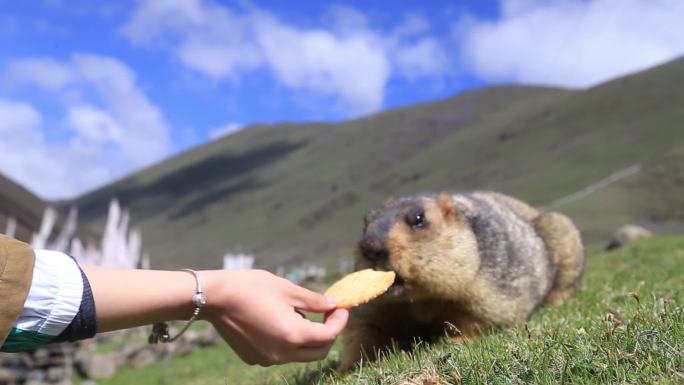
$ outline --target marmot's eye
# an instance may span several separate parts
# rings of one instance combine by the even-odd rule
[[[426,221],[425,214],[422,212],[418,212],[420,213],[409,214],[406,219],[407,224],[413,229],[420,228],[424,227],[426,225]]]

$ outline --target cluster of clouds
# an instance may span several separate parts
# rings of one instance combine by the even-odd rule
[[[159,110],[137,86],[134,73],[127,65],[115,59],[96,55],[75,53],[69,60],[59,61],[49,58],[30,58],[11,61],[6,67],[4,77],[11,86],[29,88],[47,94],[50,99],[59,101],[64,114],[55,126],[45,128],[43,114],[34,106],[25,102],[0,98],[0,154],[0,164],[2,171],[42,196],[63,197],[94,188],[98,185],[121,176],[132,169],[147,165],[167,155],[170,147],[170,127]],[[50,141],[46,134],[59,137]]]
[[[449,58],[444,46],[430,34],[430,25],[425,19],[409,15],[390,31],[374,30],[365,15],[350,7],[340,5],[329,8],[326,28],[301,28],[283,21],[267,11],[255,8],[237,10],[213,2],[197,0],[163,2],[147,0],[140,3],[130,18],[120,31],[135,44],[166,48],[184,66],[216,80],[237,82],[245,73],[264,70],[271,74],[275,81],[293,91],[331,98],[349,115],[363,114],[376,111],[382,107],[388,81],[393,77],[413,79],[444,76],[449,69]]]
[[[501,0],[501,17],[495,21],[483,21],[466,17],[453,27],[461,54],[464,71],[468,71],[490,83],[506,82],[528,84],[539,84],[578,88],[590,87],[604,81],[647,68],[684,55],[684,2],[680,0],[553,0],[541,2],[534,0]]]
[[[500,15],[494,19],[483,19],[464,13],[450,20],[451,35],[437,34],[432,21],[415,14],[399,18],[394,26],[378,29],[364,13],[345,5],[330,6],[319,27],[301,27],[253,5],[231,7],[212,0],[141,0],[136,3],[123,24],[113,27],[112,34],[125,39],[134,50],[165,54],[183,71],[194,72],[224,88],[239,87],[242,78],[255,72],[268,74],[273,83],[308,100],[318,100],[350,117],[381,110],[390,82],[396,79],[409,82],[440,81],[467,73],[488,83],[515,83],[586,87],[684,55],[684,2],[677,0],[500,0]],[[121,60],[98,53],[70,53],[65,61],[47,57],[17,58],[0,67],[0,79],[12,89],[33,90],[60,102],[59,125],[46,127],[46,114],[53,113],[21,99],[0,96],[0,170],[47,199],[73,196],[168,156],[178,145],[173,143],[173,126],[137,84],[135,72]],[[210,140],[222,137],[242,128],[240,123],[232,122],[206,131]]]

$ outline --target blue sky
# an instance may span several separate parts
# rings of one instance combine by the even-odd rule
[[[584,0],[358,1],[283,1],[149,0],[117,2],[41,0],[0,3],[0,171],[48,199],[71,197],[191,147],[207,142],[253,123],[348,119],[399,106],[451,96],[468,89],[499,83],[534,84],[581,88],[670,60],[684,53],[684,2],[677,0]]]

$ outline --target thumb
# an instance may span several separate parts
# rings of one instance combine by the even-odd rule
[[[335,300],[324,295],[293,284],[293,289],[291,295],[291,305],[298,309],[318,313],[325,313],[335,308]]]
[[[336,309],[331,312],[326,314],[324,323],[331,331],[337,335],[344,329],[348,321],[349,315],[349,310],[345,309]]]
[[[307,327],[306,338],[307,342],[302,346],[305,347],[314,348],[329,347],[343,330],[347,324],[349,316],[349,311],[346,309],[335,309],[326,315],[325,323],[310,322]]]

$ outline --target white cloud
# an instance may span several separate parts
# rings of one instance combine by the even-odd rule
[[[430,26],[427,20],[423,17],[417,14],[407,14],[403,19],[402,23],[396,26],[392,32],[395,39],[401,39],[413,37],[420,36],[430,31]]]
[[[257,68],[261,63],[262,59],[261,55],[253,45],[239,41],[211,41],[194,38],[183,42],[177,47],[176,52],[179,58],[186,66],[218,80],[225,78],[235,78],[240,70]]]
[[[61,150],[56,147],[49,146],[42,132],[42,118],[40,112],[28,104],[0,98],[0,135],[3,139],[0,143],[0,169],[4,174],[41,195],[55,197],[67,195],[72,192],[68,183],[79,185],[80,181],[82,168],[71,160],[76,155],[68,150]]]
[[[4,146],[3,150],[19,145],[41,139],[39,133],[35,129],[42,123],[42,118],[39,112],[29,104],[14,102],[8,100],[0,99],[0,136],[4,139],[0,142],[0,146]]]
[[[3,78],[15,86],[32,85],[54,95],[64,112],[61,122],[51,122],[54,127],[46,127],[41,114],[32,106],[26,103],[4,100],[0,109],[0,132],[14,129],[13,135],[3,135],[2,150],[0,160],[0,169],[41,196],[52,199],[70,197],[121,176],[132,169],[148,165],[170,154],[170,130],[161,113],[136,85],[134,73],[123,63],[115,59],[96,55],[74,54],[71,59],[63,62],[44,58],[19,59],[9,63]],[[57,128],[67,134],[60,142],[47,141],[45,133]],[[58,79],[49,80],[50,74],[58,74]]]
[[[72,61],[87,85],[95,89],[102,100],[104,105],[121,127],[125,128],[126,134],[122,136],[120,142],[123,155],[137,166],[149,164],[167,154],[170,147],[169,128],[162,115],[161,111],[149,101],[142,91],[137,88],[133,72],[123,63],[115,59],[94,55],[75,54]]]
[[[261,54],[250,37],[251,33],[248,17],[235,14],[229,8],[211,3],[206,3],[199,0],[172,0],[170,1],[141,1],[126,24],[121,28],[121,32],[134,43],[143,44],[155,44],[169,45],[176,56],[186,66],[216,79],[236,77],[238,71],[245,69],[252,69],[261,64]]]
[[[346,106],[356,113],[364,113],[376,110],[381,107],[384,97],[384,88],[390,73],[390,65],[378,41],[359,34],[343,36],[336,36],[327,30],[301,30],[285,25],[274,18],[263,13],[255,16],[256,37],[272,70],[279,81],[290,87],[330,95],[339,95]]]
[[[7,78],[17,82],[29,82],[51,90],[58,90],[62,88],[69,82],[73,81],[75,75],[72,69],[67,65],[52,59],[46,58],[35,59],[15,60],[8,65],[7,72]]]
[[[120,144],[124,135],[122,127],[118,123],[107,111],[88,105],[78,105],[69,109],[67,119],[68,125],[76,131],[76,133],[84,139],[98,144],[111,142]]]
[[[236,122],[231,122],[222,126],[214,128],[209,130],[209,138],[212,140],[220,139],[240,130],[244,127],[243,124]]]
[[[353,7],[341,4],[333,4],[328,7],[323,16],[323,23],[335,31],[342,34],[349,33],[355,33],[369,29],[369,20],[364,14],[354,8]]]
[[[682,20],[684,13],[684,2],[676,0],[557,0],[546,2],[527,0],[501,0],[502,18],[496,22],[470,19],[455,29],[462,49],[462,59],[473,73],[490,82],[509,81],[577,87],[587,87],[609,79],[647,68],[675,58],[684,54],[684,24]]]
[[[217,15],[212,9],[207,9],[203,8],[200,0],[169,0],[167,1],[143,1],[139,2],[131,17],[121,30],[128,38],[138,43],[148,43],[157,39],[162,35],[166,33],[183,34],[183,32],[199,25],[207,24],[211,15]]]
[[[435,38],[423,38],[412,44],[399,44],[394,52],[394,60],[398,70],[407,78],[413,80],[421,77],[436,76],[447,71],[449,66],[449,59]]]
[[[350,116],[371,112],[381,109],[387,84],[392,76],[414,79],[427,76],[438,77],[447,73],[446,54],[438,41],[428,36],[429,26],[423,18],[408,18],[395,29],[396,33],[383,33],[371,28],[365,15],[349,6],[332,6],[324,18],[326,22],[322,28],[301,28],[286,22],[265,11],[249,6],[242,10],[237,10],[209,1],[196,0],[159,2],[152,0],[142,0],[120,31],[133,42],[169,48],[178,60],[186,66],[216,80],[236,80],[247,71],[268,70],[278,82],[294,90],[333,98]]]

